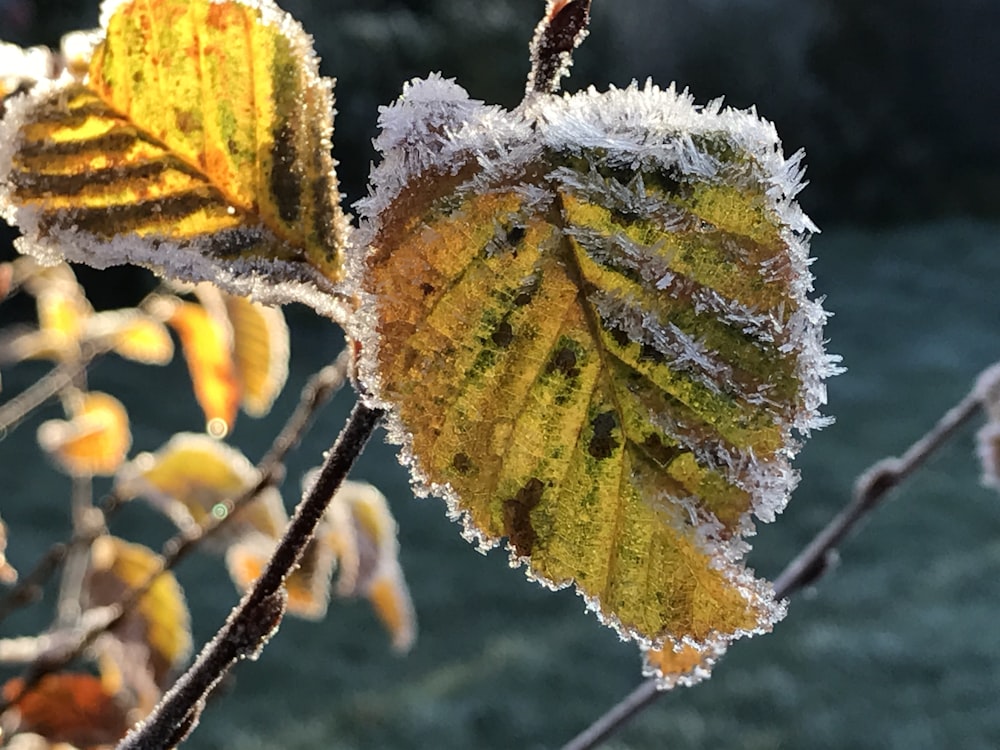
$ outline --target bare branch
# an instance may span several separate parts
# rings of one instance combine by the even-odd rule
[[[871,466],[857,478],[851,500],[786,567],[774,582],[775,598],[785,598],[816,582],[829,570],[831,557],[835,550],[862,521],[881,504],[890,492],[919,468],[983,408],[984,392],[981,374],[976,386],[940,419],[931,430],[911,445],[902,456],[882,459]],[[616,733],[662,694],[657,688],[655,680],[649,679],[642,683],[577,736],[563,746],[563,750],[591,750]],[[1000,366],[994,365],[983,374]]]

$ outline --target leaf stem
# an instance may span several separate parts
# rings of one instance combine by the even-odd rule
[[[537,26],[530,47],[531,67],[526,86],[526,95],[558,93],[563,76],[567,75],[572,64],[572,53],[586,36],[589,22],[590,0],[549,0],[544,16]]]
[[[369,408],[359,401],[323,465],[316,482],[300,504],[283,538],[279,543],[262,575],[233,611],[216,636],[205,646],[193,665],[175,684],[145,721],[127,735],[117,750],[150,750],[174,746],[184,739],[197,722],[202,707],[210,692],[239,659],[255,656],[277,628],[284,610],[283,581],[296,564],[321,519],[332,496],[346,476],[384,414],[381,410]]]
[[[818,581],[831,567],[830,562],[835,550],[861,522],[881,504],[890,492],[918,469],[962,427],[980,411],[983,399],[981,387],[977,386],[964,396],[960,402],[946,412],[930,430],[916,441],[899,457],[889,457],[878,461],[856,478],[851,500],[782,571],[774,582],[775,598],[785,598]],[[564,746],[561,750],[591,750],[616,733],[664,693],[657,689],[655,679],[647,679]]]

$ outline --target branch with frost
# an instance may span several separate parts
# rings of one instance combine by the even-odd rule
[[[257,467],[259,478],[256,484],[232,501],[234,512],[212,522],[194,534],[181,532],[170,539],[163,546],[164,559],[161,568],[137,587],[131,590],[115,606],[101,608],[102,616],[87,618],[73,627],[62,629],[31,639],[9,639],[17,642],[0,641],[0,661],[30,662],[19,692],[0,701],[0,713],[19,701],[42,677],[61,668],[82,654],[95,640],[133,610],[162,574],[171,570],[192,550],[224,528],[230,520],[238,516],[236,511],[257,497],[265,488],[278,484],[283,478],[285,457],[300,442],[320,407],[332,398],[346,383],[351,363],[350,351],[345,349],[334,363],[323,368],[313,375],[303,388],[298,405]],[[60,543],[52,547],[35,568],[0,604],[0,619],[19,605],[33,600],[32,592],[40,590],[45,580],[66,558],[68,545]],[[102,526],[88,531],[90,543],[104,530]],[[116,509],[123,500],[111,495],[109,502]],[[83,538],[69,543],[84,543]]]
[[[556,93],[560,87],[561,79],[568,74],[572,63],[572,53],[586,37],[589,22],[590,0],[549,0],[544,17],[537,26],[530,47],[531,67],[526,86],[526,93]]]
[[[261,576],[236,607],[214,638],[205,646],[192,666],[178,680],[150,715],[118,745],[118,750],[172,747],[180,743],[196,725],[202,708],[213,689],[238,660],[256,657],[279,625],[284,612],[284,580],[298,562],[334,494],[339,488],[382,417],[383,412],[359,402],[322,466],[317,479],[299,505],[293,518]]]
[[[996,363],[982,372],[971,390],[939,419],[932,429],[916,441],[900,457],[889,457],[878,461],[856,478],[851,500],[782,571],[774,582],[775,599],[786,598],[815,583],[832,567],[837,548],[864,519],[883,503],[890,492],[921,467],[963,427],[982,410],[995,421],[1000,421],[1000,363]],[[564,746],[562,750],[589,750],[596,747],[623,728],[662,694],[654,680],[649,678]]]

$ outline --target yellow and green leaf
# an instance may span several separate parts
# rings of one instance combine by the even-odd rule
[[[7,145],[0,160],[0,205],[6,218],[24,231],[18,247],[47,258],[69,257],[100,266],[129,262],[144,264],[170,276],[195,281],[209,279],[246,293],[276,291],[256,278],[262,274],[274,282],[305,280],[328,288],[342,277],[342,246],[346,232],[331,155],[332,111],[331,81],[319,77],[317,60],[301,27],[269,1],[139,0],[118,3],[107,16],[103,40],[95,47],[86,79],[64,76],[57,82],[39,83],[28,96],[8,102],[0,137]]]
[[[810,299],[805,238],[811,225],[791,199],[798,187],[798,157],[786,161],[771,129],[750,113],[696,109],[687,96],[651,87],[569,97],[539,96],[510,114],[471,101],[456,85],[435,78],[411,84],[400,101],[382,113],[384,162],[373,172],[374,193],[360,205],[369,254],[357,278],[373,315],[358,316],[354,333],[361,343],[361,380],[390,411],[393,438],[403,444],[418,490],[443,493],[469,536],[488,548],[505,538],[514,563],[527,563],[531,576],[556,587],[573,584],[605,621],[644,643],[668,648],[697,643],[699,651],[770,627],[784,609],[741,562],[754,517],[769,521],[783,506],[796,478],[788,463],[797,446],[793,433],[821,425],[822,378],[834,371],[821,346],[822,309]]]

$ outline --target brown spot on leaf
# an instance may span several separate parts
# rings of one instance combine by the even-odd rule
[[[507,321],[502,321],[497,327],[491,337],[491,339],[495,345],[501,348],[507,348],[512,342],[514,338],[514,333],[512,327]]]
[[[599,460],[611,457],[619,444],[612,434],[617,425],[617,421],[612,410],[597,415],[591,422],[593,433],[588,448],[590,455]]]
[[[511,545],[519,556],[530,556],[537,536],[531,522],[530,512],[540,503],[545,483],[533,476],[516,494],[513,498],[505,500],[503,506],[503,515],[504,531]]]
[[[620,328],[610,328],[610,334],[613,340],[620,346],[624,348],[629,345],[630,341],[628,334]]]
[[[424,297],[431,295],[435,291],[435,287],[426,282],[420,284],[420,289]]]
[[[579,375],[580,371],[577,365],[577,358],[575,352],[571,349],[564,346],[557,350],[549,362],[546,371],[548,373],[559,372],[567,378],[571,378]]]
[[[473,469],[473,464],[469,456],[463,452],[458,452],[453,458],[451,465],[457,472],[464,475],[469,473]]]
[[[678,456],[684,451],[678,446],[668,446],[663,443],[661,437],[655,433],[650,433],[642,443],[642,447],[650,457],[662,468],[666,467]]]
[[[302,193],[300,182],[295,170],[297,155],[294,132],[290,124],[286,122],[273,133],[274,141],[271,147],[271,155],[272,161],[269,187],[280,217],[285,223],[291,223],[297,220],[299,216]]]
[[[665,363],[666,359],[665,355],[657,349],[649,344],[643,343],[640,350],[639,358],[645,360],[649,360],[659,364]]]
[[[507,233],[507,242],[511,247],[515,247],[522,242],[526,234],[526,230],[522,227],[512,227]]]

